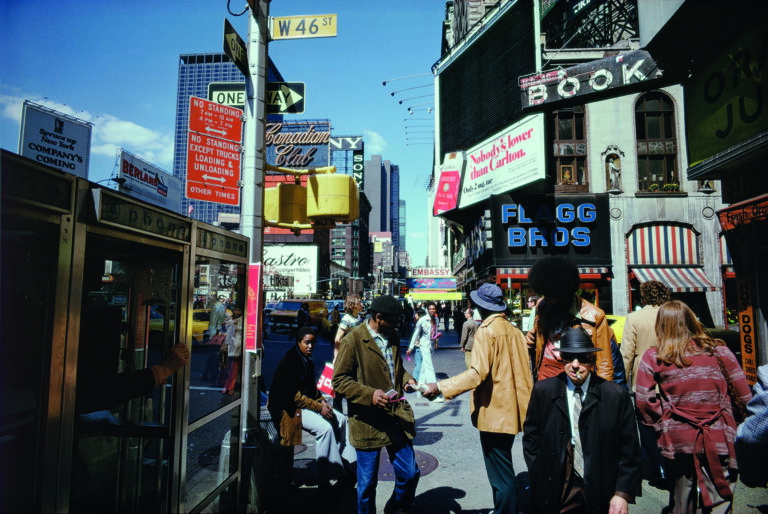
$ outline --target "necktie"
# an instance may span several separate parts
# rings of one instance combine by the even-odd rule
[[[572,411],[574,431],[574,467],[576,472],[582,477],[584,476],[584,464],[581,440],[580,441],[579,425],[578,423],[582,408],[582,390],[579,386],[574,389],[573,407]]]

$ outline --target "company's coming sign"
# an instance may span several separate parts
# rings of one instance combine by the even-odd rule
[[[41,163],[75,175],[82,178],[88,178],[88,170],[91,139],[91,124],[25,100],[23,105],[21,127],[21,133],[19,141],[19,154]]]
[[[311,245],[265,245],[263,252],[264,276],[265,291],[284,291],[289,285],[288,277],[292,278],[293,296],[300,296],[316,293],[318,258],[318,247]]]
[[[464,208],[486,199],[491,195],[506,192],[544,178],[545,168],[544,115],[538,114],[523,119],[509,128],[478,146],[466,151],[466,164],[461,184],[459,203],[459,209]]]
[[[275,166],[299,168],[326,166],[329,162],[330,122],[300,122],[298,123],[268,123],[266,129],[267,162]]]

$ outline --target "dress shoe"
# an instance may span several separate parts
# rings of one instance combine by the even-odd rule
[[[401,510],[393,508],[387,503],[384,508],[384,514],[408,514],[408,511]]]
[[[320,500],[330,504],[336,504],[341,503],[341,497],[337,490],[333,488],[329,482],[325,482],[318,486],[318,497]]]

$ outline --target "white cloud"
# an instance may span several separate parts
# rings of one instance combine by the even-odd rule
[[[425,239],[427,233],[423,232],[409,232],[408,235],[409,239]]]
[[[93,113],[84,110],[78,111],[67,105],[44,98],[39,98],[0,94],[0,115],[17,123],[21,123],[22,106],[25,99],[73,117],[93,124],[91,154],[115,157],[118,146],[124,148],[145,160],[169,171],[172,169],[174,144],[172,132],[160,132],[114,116],[109,114]]]
[[[382,154],[387,145],[387,143],[383,136],[374,131],[368,130],[363,130],[365,150],[368,155],[377,154]]]

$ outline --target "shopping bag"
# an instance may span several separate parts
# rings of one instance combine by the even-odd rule
[[[320,392],[327,394],[333,397],[335,396],[332,385],[333,371],[333,365],[327,362],[325,368],[317,384],[317,387]]]

